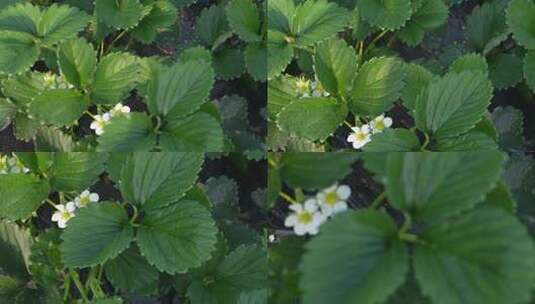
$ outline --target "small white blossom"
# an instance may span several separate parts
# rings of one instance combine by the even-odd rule
[[[26,173],[30,171],[29,169],[25,167],[23,163],[17,158],[16,157],[12,157],[8,159],[9,173]]]
[[[351,196],[351,190],[349,186],[345,185],[338,185],[337,183],[321,191],[317,194],[317,198],[320,205],[322,211],[325,216],[330,216],[337,213],[347,210],[348,206],[346,201]]]
[[[68,202],[68,203],[64,205],[60,204],[61,205],[54,205],[57,210],[52,216],[52,221],[57,222],[59,228],[63,228],[62,229],[67,227],[67,223],[70,219],[74,217],[74,212],[76,209],[75,203],[73,202]]]
[[[312,96],[317,97],[326,97],[330,96],[330,93],[326,91],[322,85],[319,81],[313,81],[311,85],[312,91]]]
[[[0,174],[7,174],[9,171],[8,159],[7,155],[3,155],[5,156],[0,156]]]
[[[310,80],[304,79],[306,78],[300,77],[296,82],[296,87],[298,96],[303,97],[310,97]]]
[[[358,149],[362,148],[364,146],[371,141],[370,127],[366,124],[359,127],[353,127],[352,129],[353,133],[352,133],[348,136],[347,141],[352,143],[353,147],[353,148]]]
[[[293,227],[295,233],[300,236],[307,234],[314,235],[319,232],[319,226],[324,222],[325,218],[319,209],[317,201],[315,198],[309,198],[302,204],[291,204],[289,207],[293,212],[286,218],[285,223],[285,227]]]
[[[87,206],[89,203],[94,202],[98,202],[99,200],[99,195],[96,193],[90,193],[90,191],[88,190],[84,190],[79,196],[75,198],[75,203],[78,208],[82,208]]]
[[[130,113],[130,107],[126,106],[125,107],[122,103],[118,103],[114,108],[110,110],[109,114],[111,117],[115,117],[123,115]]]
[[[109,124],[111,118],[109,113],[105,113],[102,115],[95,115],[94,117],[94,121],[91,123],[90,128],[94,130],[97,135],[102,135],[104,132],[104,127]]]
[[[67,89],[74,88],[73,84],[68,83],[62,75],[57,75],[51,72],[50,72],[43,74],[43,83],[46,88],[53,89]]]
[[[391,118],[389,117],[385,117],[384,114],[377,117],[370,122],[370,126],[373,134],[375,134],[383,132],[386,128],[390,128],[391,127],[393,122]]]

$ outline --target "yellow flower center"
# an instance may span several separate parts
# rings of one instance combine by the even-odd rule
[[[90,203],[90,200],[88,196],[86,196],[81,198],[80,199],[80,205],[84,206]]]
[[[307,224],[311,222],[313,218],[311,213],[307,212],[303,212],[298,215],[298,221],[301,223]]]
[[[65,221],[69,220],[71,216],[69,212],[62,212],[61,215],[62,220]]]
[[[384,124],[382,120],[378,120],[380,121],[376,121],[375,124],[375,129],[379,130],[383,130],[384,128]]]
[[[355,134],[357,140],[360,141],[364,141],[366,139],[366,135],[362,132],[357,132],[356,135]]]
[[[325,200],[328,205],[334,205],[339,199],[337,194],[335,193],[337,192],[330,192],[326,195]]]

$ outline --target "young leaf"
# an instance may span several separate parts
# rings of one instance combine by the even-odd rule
[[[139,2],[139,0],[118,0],[114,1],[106,0],[96,0],[95,5],[95,13],[99,20],[110,26],[118,28],[131,28],[137,25],[139,21],[143,16],[143,6]]]
[[[118,152],[141,151],[149,151],[153,149],[156,144],[157,136],[154,132],[152,122],[149,116],[143,113],[137,113],[135,112],[123,117],[114,117],[104,129],[104,134],[98,137],[98,142],[97,151],[113,151]]]
[[[113,54],[106,55],[100,62],[96,70],[94,80],[91,88],[92,93],[91,97],[93,102],[104,104],[111,104],[116,103],[121,100],[126,94],[132,90],[139,79],[140,68],[138,58],[132,55],[125,53],[111,53]]]
[[[87,267],[91,267],[105,262],[116,257],[127,248],[128,248],[134,236],[134,231],[126,212],[120,204],[109,202],[94,204],[90,204],[86,207],[80,209],[76,212],[76,216],[69,220],[68,225],[61,237],[64,240],[60,247],[62,255],[62,260],[67,266],[80,268]]]
[[[86,96],[75,90],[71,89],[52,89],[37,95],[28,108],[29,114],[37,119],[51,124],[58,127],[69,126],[76,122],[89,105],[89,101]]]
[[[415,151],[421,151],[421,146],[420,141],[414,132],[410,130],[399,128],[401,129],[388,129],[383,132],[379,134],[373,135],[371,142],[365,145],[363,149],[366,152],[392,152]]]
[[[200,170],[203,160],[201,153],[180,153],[131,153],[126,160],[121,173],[121,181],[120,188],[124,198],[127,202],[141,206],[146,210],[160,208],[176,202],[189,190],[197,178],[197,175]]]
[[[18,32],[4,31],[0,31],[0,72],[9,73],[18,73],[28,69],[35,63],[39,56],[40,50],[33,37],[29,34]]]
[[[476,304],[491,303],[519,303],[529,301],[532,287],[533,274],[535,270],[535,261],[532,253],[534,249],[533,244],[524,227],[511,215],[506,212],[488,206],[457,218],[453,221],[433,227],[422,233],[421,238],[425,243],[417,243],[414,252],[414,263],[415,275],[423,293],[431,298],[434,304],[451,304],[472,303]]]
[[[61,44],[58,50],[58,64],[65,79],[78,88],[83,90],[92,81],[97,61],[97,55],[91,44],[90,44],[83,38],[74,38]]]
[[[372,25],[389,30],[395,30],[403,26],[410,17],[412,12],[411,9],[411,0],[384,0],[380,1],[372,0],[363,0],[359,2],[359,12],[363,18]]]
[[[108,155],[104,153],[76,152],[69,153],[59,153],[55,154],[54,161],[52,166],[49,171],[49,177],[52,188],[57,191],[76,191],[80,192],[86,189],[98,180],[99,175],[103,172]]]
[[[399,38],[410,46],[414,46],[422,42],[426,31],[431,30],[440,26],[446,22],[448,15],[448,8],[442,0],[421,0],[421,6],[412,15],[410,19],[400,31],[398,34]]]
[[[320,44],[316,49],[314,63],[316,75],[326,91],[333,95],[340,96],[346,96],[353,86],[353,81],[356,75],[357,67],[357,57],[354,49],[341,39],[333,39]]]
[[[387,180],[387,191],[390,202],[394,207],[408,211],[415,217],[419,219],[428,220],[454,215],[474,207],[477,203],[481,202],[485,194],[492,189],[500,177],[501,169],[504,159],[503,155],[497,151],[482,151],[478,152],[442,153],[427,154],[423,153],[405,153],[391,154],[388,161]]]
[[[171,274],[184,272],[191,268],[195,268],[210,259],[212,251],[215,249],[217,228],[208,210],[199,203],[195,201],[183,200],[174,204],[147,213],[138,230],[137,239],[141,253],[148,261],[152,265],[161,271]]]
[[[233,0],[226,6],[226,15],[231,28],[242,40],[249,42],[257,42],[262,40],[262,36],[260,34],[260,17],[258,9],[254,1],[250,0]]]
[[[300,99],[284,107],[277,117],[277,124],[282,130],[287,131],[311,140],[318,140],[323,141],[336,130],[336,129],[344,120],[348,114],[347,107],[339,101],[333,98],[313,97],[315,98],[306,98]]]
[[[492,85],[484,74],[466,71],[459,74],[455,73],[449,73],[441,79],[433,82],[418,96],[416,103],[415,119],[417,127],[437,139],[456,136],[465,132],[476,124],[481,118],[490,102],[492,95]]]
[[[350,110],[357,115],[376,115],[384,112],[401,96],[401,91],[405,85],[405,73],[402,62],[395,58],[379,57],[381,58],[375,58],[365,63],[359,70],[351,93]]]
[[[347,212],[322,225],[322,234],[312,240],[306,245],[307,251],[303,258],[300,286],[304,293],[303,299],[304,303],[381,303],[403,283],[409,268],[408,251],[403,242],[399,239],[396,225],[388,216],[375,211]]]
[[[37,29],[38,37],[42,37],[42,42],[48,45],[52,45],[64,40],[68,39],[74,36],[86,26],[90,20],[90,16],[76,8],[65,5],[51,4],[42,14]]]
[[[202,112],[197,112],[183,119],[171,122],[164,128],[160,138],[160,145],[164,151],[178,151],[191,152],[195,151],[202,152],[217,152],[223,150],[223,131],[220,125],[216,119],[210,115]]]
[[[2,174],[0,177],[0,197],[3,197],[0,201],[0,217],[12,220],[26,220],[39,207],[44,200],[48,198],[50,187],[47,181],[40,179],[36,176],[29,174]]]
[[[533,92],[535,92],[535,50],[531,51],[530,51],[525,55],[524,60],[524,76],[526,80],[527,85],[530,87]]]
[[[506,19],[509,29],[512,31],[514,39],[521,45],[528,49],[535,49],[535,4],[530,0],[512,0],[506,10]]]

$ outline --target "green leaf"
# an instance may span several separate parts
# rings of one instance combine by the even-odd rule
[[[77,122],[77,121],[89,105],[89,100],[78,91],[71,89],[53,89],[44,92],[36,96],[34,100],[30,104],[28,110],[30,115],[36,119],[53,125],[58,127],[69,126]]]
[[[406,65],[406,85],[403,89],[401,94],[401,98],[405,107],[410,110],[415,110],[415,102],[417,97],[423,89],[427,87],[432,80],[434,76],[431,72],[424,67],[417,64],[412,63]]]
[[[7,126],[11,124],[12,119],[14,118],[15,114],[17,111],[17,107],[6,99],[0,98],[0,131],[4,130]]]
[[[48,45],[52,45],[64,40],[71,38],[87,26],[91,18],[88,14],[76,8],[65,5],[53,4],[44,10],[41,16],[40,21],[37,27],[37,31],[38,37],[42,37],[42,42]]]
[[[207,46],[213,50],[232,36],[232,32],[230,29],[225,13],[223,5],[213,5],[202,11],[196,21],[196,33],[203,45]]]
[[[439,217],[450,216],[469,209],[481,202],[485,194],[493,188],[500,177],[504,157],[499,151],[481,151],[477,152],[447,153],[403,153],[391,154],[388,161],[387,178],[386,184],[389,201],[394,207],[409,211],[415,218],[429,220]]]
[[[226,6],[226,13],[229,25],[238,36],[245,41],[250,42],[257,42],[262,40],[262,36],[260,34],[261,25],[259,11],[254,1],[250,0],[233,0]]]
[[[245,49],[244,56],[245,61],[248,73],[252,76],[255,80],[264,82],[267,78],[267,58],[268,54],[267,51],[267,47],[265,43],[249,43]]]
[[[455,73],[449,73],[441,79],[434,81],[418,96],[416,103],[415,119],[417,128],[431,135],[434,139],[439,139],[456,136],[465,132],[476,124],[481,118],[492,98],[492,85],[485,74],[466,71],[459,74]]]
[[[22,280],[25,280],[29,278],[28,272],[30,249],[32,241],[29,229],[19,227],[16,223],[5,220],[0,220],[0,247],[2,254],[0,257],[0,268],[4,274],[10,275]],[[2,283],[0,283],[0,295],[4,295],[2,293],[4,287]]]
[[[323,0],[307,0],[296,9],[291,28],[292,35],[295,39],[295,43],[300,46],[310,46],[334,36],[339,32],[343,30],[345,26],[349,25],[350,18],[351,16],[346,9],[340,7],[334,3]]]
[[[526,80],[527,85],[530,87],[533,92],[535,92],[535,49],[534,51],[530,51],[525,55],[524,60],[524,76]]]
[[[285,37],[283,33],[268,30],[268,40],[267,44],[268,52],[267,58],[268,74],[267,72],[268,79],[270,79],[281,74],[286,68],[293,58],[294,54],[293,48],[290,44],[285,41]]]
[[[196,111],[206,100],[214,83],[214,72],[209,62],[203,61],[186,61],[188,62],[178,63],[170,67],[160,66],[149,83],[147,100],[150,112],[154,114],[159,114],[165,117],[169,120],[177,120]]]
[[[39,57],[40,50],[32,36],[28,34],[8,31],[0,31],[0,72],[9,73],[18,73],[29,69]]]
[[[25,106],[32,102],[33,98],[40,93],[45,90],[42,74],[32,72],[28,72],[23,74],[17,75],[13,75],[2,82],[2,93],[14,103],[18,106]]]
[[[15,220],[27,219],[41,204],[49,195],[50,187],[47,181],[40,179],[36,176],[28,174],[4,174],[0,176],[0,196],[2,199],[0,202],[0,217]]]
[[[283,153],[281,160],[282,166],[280,170],[283,181],[289,186],[293,188],[319,189],[328,187],[338,180],[346,176],[351,170],[352,163],[356,161],[358,154],[352,153]],[[316,173],[321,172],[321,174]]]
[[[323,86],[330,94],[338,96],[347,96],[347,93],[353,88],[353,81],[356,75],[357,67],[357,57],[354,49],[341,39],[332,39],[319,45],[316,49],[314,60],[316,76]]]
[[[191,268],[195,268],[210,259],[212,252],[215,248],[217,230],[208,210],[198,202],[186,200],[182,200],[175,204],[149,212],[145,216],[138,231],[137,239],[142,255],[146,257],[149,263],[160,270],[171,274],[184,272]]]
[[[492,81],[495,88],[499,90],[508,88],[514,86],[523,80],[522,70],[523,64],[521,59],[517,55],[502,53],[497,54],[487,57],[489,68],[489,77]]]
[[[138,0],[119,0],[115,1],[105,0],[96,0],[95,5],[95,12],[99,20],[110,26],[117,28],[131,28],[135,27],[143,16],[143,7]]]
[[[509,28],[512,31],[514,39],[522,46],[530,50],[535,48],[535,4],[530,0],[512,0],[506,10],[506,21]]]
[[[478,54],[473,53],[471,54],[467,54],[459,57],[452,63],[450,67],[450,71],[455,72],[460,74],[464,71],[480,72],[487,75],[489,70],[488,65],[485,58]]]
[[[357,115],[375,115],[386,111],[401,95],[401,91],[405,85],[405,73],[402,62],[395,58],[379,57],[381,58],[375,58],[367,62],[359,69],[351,95],[350,106],[350,110]]]
[[[488,206],[457,218],[451,222],[430,228],[422,233],[421,238],[426,244],[416,244],[413,259],[416,278],[424,294],[429,296],[435,304],[453,304],[470,303],[479,304],[520,303],[529,302],[535,270],[534,250],[533,242],[526,232],[525,228],[511,215],[503,211]]]
[[[15,5],[10,6],[4,9],[0,13],[0,31],[6,30],[7,31],[20,32],[29,34],[33,36],[38,36],[37,27],[42,14],[40,8],[29,3],[20,3]]]
[[[485,133],[478,131],[469,131],[468,133],[455,137],[448,138],[442,139],[437,141],[436,145],[433,145],[434,150],[439,151],[445,151],[449,152],[454,151],[472,151],[493,150],[497,150],[497,145],[495,141]]]
[[[69,221],[66,229],[62,235],[63,242],[60,247],[63,262],[68,266],[81,268],[86,267],[91,267],[105,262],[116,257],[127,248],[128,248],[134,236],[134,231],[129,221],[128,215],[121,205],[117,203],[107,202],[95,204],[89,204],[87,207],[78,209],[75,216]]]
[[[58,62],[62,74],[68,82],[80,89],[87,87],[90,83],[92,81],[96,66],[97,60],[97,55],[91,44],[90,44],[83,38],[74,38],[61,44],[58,50]]]
[[[41,126],[42,125],[38,122],[29,118],[28,118],[27,114],[21,113],[22,112],[17,112],[13,121],[14,135],[19,140],[28,141],[33,140]]]
[[[284,107],[297,100],[297,84],[296,86],[297,79],[289,75],[281,75],[281,76],[268,80],[268,117],[271,121],[276,121],[277,115],[281,112]]]
[[[59,191],[76,191],[80,192],[86,189],[98,180],[100,174],[104,171],[106,162],[108,157],[107,153],[74,152],[69,153],[58,153],[55,155],[53,164],[49,171],[49,175],[50,183],[53,189]]]
[[[212,55],[210,51],[205,48],[201,46],[197,46],[199,47],[192,47],[182,51],[179,56],[179,62],[195,61],[197,60],[211,62],[212,60]]]
[[[466,19],[466,36],[469,47],[476,51],[483,51],[494,47],[502,41],[506,39],[509,33],[505,20],[505,14],[503,8],[498,4],[498,0],[494,2],[488,2],[474,8],[471,13]]]
[[[411,0],[385,0],[381,1],[371,0],[361,0],[359,3],[359,12],[362,18],[371,24],[380,28],[391,30],[395,30],[402,27],[410,17],[412,12],[411,7]]]
[[[91,99],[94,102],[104,104],[112,104],[121,101],[134,87],[139,80],[140,67],[138,58],[132,55],[125,53],[111,53],[113,54],[106,55],[100,62],[96,70],[91,92],[92,92]]]
[[[514,201],[508,188],[503,182],[499,182],[495,188],[490,192],[487,195],[481,207],[482,208],[488,208],[488,206],[493,206],[497,208],[500,208],[506,211],[512,215],[514,215],[516,211],[516,202]]]
[[[183,197],[197,179],[197,175],[200,170],[203,160],[201,153],[166,153],[162,152],[157,154],[147,153],[131,153],[126,160],[121,173],[121,181],[120,188],[123,196],[127,202],[141,206],[146,210],[160,208],[176,202]]]
[[[159,0],[152,3],[152,8],[149,14],[142,19],[137,26],[132,31],[132,36],[136,39],[146,44],[154,42],[159,32],[171,26],[176,22],[177,16],[177,9],[171,2],[164,0]]]
[[[364,152],[392,152],[415,151],[421,151],[421,145],[419,139],[413,131],[406,129],[387,129],[383,132],[378,134],[373,135],[370,143],[366,144],[363,148]]]
[[[400,31],[398,34],[399,38],[410,46],[414,46],[422,42],[424,37],[425,32],[436,28],[442,25],[446,22],[448,15],[448,8],[442,0],[423,0],[421,6],[412,15],[410,19]]]
[[[160,145],[164,151],[184,151],[213,152],[219,152],[223,150],[223,131],[217,120],[210,115],[202,112],[198,112],[181,120],[169,123],[163,130],[160,139]]]
[[[214,51],[213,56],[213,67],[217,77],[225,80],[230,79],[236,78],[242,75],[245,70],[245,66],[244,55],[241,49],[237,48],[225,48],[220,50]]]
[[[516,109],[511,106],[505,107],[498,107],[494,109],[491,115],[492,124],[494,125],[498,135],[498,141],[501,149],[505,150],[505,151],[522,150],[525,144],[523,136],[524,128],[524,118],[523,114],[520,110]]]
[[[104,133],[97,138],[98,142],[97,151],[113,151],[118,152],[141,151],[149,151],[153,149],[156,144],[157,136],[154,132],[150,117],[143,113],[134,112],[124,116],[114,117],[106,127]]]
[[[267,2],[268,24],[269,30],[273,30],[282,33],[290,33],[291,28],[296,9],[294,1],[282,0],[273,0]]]
[[[320,235],[313,239],[306,245],[307,251],[303,258],[300,286],[304,293],[303,298],[304,303],[381,303],[404,282],[409,267],[408,250],[399,238],[396,225],[388,216],[377,211],[369,211],[347,212],[322,225]]]
[[[149,264],[144,257],[140,254],[137,246],[132,244],[129,248],[113,259],[108,261],[105,265],[106,278],[111,282],[114,287],[128,293],[142,295],[153,294],[157,291],[159,274],[157,270]]]
[[[22,2],[24,2],[27,0],[5,0],[0,3],[0,10],[2,10],[9,6]]]
[[[50,127],[43,126],[39,130],[36,136],[35,141],[36,150],[40,151],[57,152],[72,152],[75,148],[75,144],[71,136],[63,133],[60,129],[54,127]]]
[[[277,124],[282,130],[287,131],[311,140],[318,140],[323,141],[333,133],[336,129],[344,120],[348,114],[347,107],[339,101],[333,98],[315,98],[304,98],[296,101],[283,108],[277,117]]]

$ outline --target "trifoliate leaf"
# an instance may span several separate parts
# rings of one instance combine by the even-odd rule
[[[535,50],[527,52],[524,59],[524,76],[526,80],[527,85],[530,87],[533,92],[535,92]]]
[[[357,67],[357,57],[354,49],[348,45],[344,40],[338,39],[332,39],[319,45],[316,49],[314,60],[316,76],[326,90],[331,94],[338,96],[347,96],[347,93],[353,88],[353,81],[356,75]]]
[[[467,54],[457,58],[450,66],[450,71],[458,73],[465,71],[480,72],[486,75],[489,69],[486,60],[483,56],[476,54]]]
[[[274,121],[277,119],[277,115],[281,112],[284,107],[297,100],[297,79],[289,75],[282,75],[278,77],[271,79],[268,83],[268,115],[270,120]]]
[[[250,42],[257,42],[263,40],[260,31],[261,27],[259,11],[254,1],[250,0],[233,0],[226,6],[226,13],[229,25],[238,36],[245,41]]]
[[[268,17],[268,25],[270,30],[276,31],[280,33],[290,33],[296,8],[294,1],[280,0],[273,0],[267,2],[268,10],[267,9]]]
[[[312,140],[318,140],[323,141],[333,133],[336,129],[344,120],[348,113],[346,105],[333,98],[313,97],[315,98],[304,98],[296,101],[283,108],[277,117],[277,124],[283,130],[306,138]]]
[[[52,188],[58,191],[76,191],[81,192],[97,181],[99,176],[104,170],[108,155],[104,153],[76,152],[70,153],[58,153],[55,155],[53,164],[48,174]]]
[[[45,89],[43,81],[42,74],[31,72],[26,73],[12,76],[2,82],[2,93],[14,103],[18,106],[26,106],[31,103],[34,97],[44,91]]]
[[[232,36],[232,31],[230,30],[223,5],[213,5],[202,11],[196,22],[196,32],[202,43],[213,50]]]
[[[25,113],[17,112],[13,121],[13,125],[14,133],[15,137],[20,140],[27,141],[33,140],[39,129],[40,129],[41,125],[38,121],[30,119]]]
[[[143,17],[143,18],[139,23],[132,31],[132,36],[136,39],[146,44],[151,43],[155,40],[158,32],[174,24],[177,18],[177,9],[171,2],[163,0],[159,0],[152,3],[152,8],[149,14]]]
[[[36,119],[43,121],[58,127],[69,126],[75,123],[84,111],[89,105],[89,100],[78,91],[71,89],[52,89],[37,95],[29,106],[29,114]]]
[[[189,61],[178,63],[170,67],[160,66],[149,83],[147,101],[151,113],[155,114],[159,114],[166,117],[170,120],[177,120],[196,111],[205,101],[208,96],[214,82],[214,72],[209,62],[203,61]]]
[[[113,259],[108,261],[105,265],[106,278],[111,282],[114,287],[128,293],[141,295],[152,294],[157,291],[159,274],[157,269],[151,266],[139,252],[138,246],[132,244],[127,250],[123,251],[120,255]]]
[[[231,79],[236,78],[242,75],[245,70],[245,66],[244,55],[241,49],[235,48],[223,48],[225,49],[218,50],[213,53],[213,67],[216,74],[218,78],[225,79]]]
[[[502,53],[497,54],[487,57],[489,68],[489,77],[492,81],[493,84],[496,89],[505,89],[514,86],[520,82],[523,78],[522,73],[522,68],[523,64],[521,59],[517,55]]]
[[[182,200],[167,207],[151,211],[146,214],[138,230],[137,239],[141,253],[150,263],[160,270],[171,274],[184,272],[191,268],[195,268],[210,259],[212,251],[215,249],[217,228],[207,209],[198,202],[186,200]]]
[[[121,181],[120,188],[124,198],[128,202],[140,206],[145,210],[160,208],[176,202],[190,189],[197,178],[197,175],[200,170],[203,160],[201,153],[167,153],[163,152],[158,154],[146,153],[131,153],[126,160],[121,173]]]
[[[0,31],[0,72],[9,73],[18,73],[28,69],[35,63],[39,56],[40,50],[33,37],[29,34],[9,31]]]
[[[484,3],[480,6],[476,6],[466,20],[466,34],[468,45],[471,49],[481,52],[495,46],[507,38],[508,30],[505,21],[505,14],[503,9],[496,1]]]
[[[293,188],[321,189],[330,186],[338,180],[346,176],[351,170],[351,164],[357,159],[358,155],[354,153],[286,153],[282,155],[280,163],[282,164],[281,171],[281,176],[284,182],[289,186]],[[322,174],[311,174],[314,172],[322,172]]]
[[[68,82],[80,89],[82,89],[89,85],[93,78],[97,61],[97,55],[91,44],[89,44],[84,38],[74,38],[61,44],[58,50],[58,61],[62,74]]]
[[[75,148],[75,144],[71,136],[63,133],[60,129],[53,127],[48,127],[44,126],[39,129],[34,142],[37,151],[60,152],[72,152]]]
[[[39,7],[28,3],[20,3],[15,5],[10,6],[0,12],[0,31],[3,30],[16,32],[20,32],[29,34],[33,36],[38,36],[37,26],[38,26],[42,13]]]
[[[446,22],[448,15],[448,8],[442,0],[423,0],[420,7],[415,12],[400,31],[398,35],[401,40],[410,46],[414,46],[422,42],[425,32],[431,30],[440,26]]]
[[[373,135],[370,143],[366,144],[362,149],[366,152],[392,152],[415,151],[421,151],[421,146],[420,141],[414,132],[410,130],[399,128],[401,129],[388,129],[381,133]]]
[[[481,118],[490,102],[492,95],[492,85],[485,74],[466,71],[459,74],[455,73],[449,73],[441,79],[432,82],[418,97],[416,103],[415,119],[417,127],[437,139],[456,136],[465,132],[476,124]]]
[[[506,21],[509,28],[512,32],[514,38],[519,44],[528,49],[535,49],[535,4],[530,0],[512,0],[506,10]]]
[[[267,78],[267,56],[268,56],[266,44],[264,43],[249,43],[245,49],[244,56],[247,69],[248,73],[257,81],[265,81]]]
[[[47,181],[40,179],[36,176],[29,174],[2,174],[0,177],[0,194],[2,198],[0,202],[0,217],[12,220],[23,220],[31,216],[34,211],[36,211],[43,201],[48,198],[50,187]]]
[[[268,73],[268,79],[270,79],[281,74],[285,70],[287,66],[291,61],[294,55],[293,47],[285,40],[285,37],[283,33],[268,30],[268,53],[267,57]]]
[[[418,219],[431,220],[440,217],[450,216],[469,209],[481,202],[485,194],[493,188],[499,179],[504,158],[500,151],[481,151],[479,152],[445,153],[405,153],[391,154],[388,161],[387,186],[387,191],[390,203],[395,207],[409,212]]]
[[[369,210],[357,212],[350,211],[337,216],[332,220],[321,226],[321,234],[306,245],[307,251],[304,256],[301,269],[303,273],[300,282],[300,286],[304,293],[303,301],[310,304],[331,302],[336,303],[381,303],[404,282],[409,267],[408,250],[398,236],[397,226],[387,215],[375,211]]]
[[[411,9],[411,0],[385,0],[381,1],[371,0],[363,0],[359,2],[359,10],[361,17],[372,25],[385,29],[391,30],[395,30],[403,26],[410,17],[412,12]]]
[[[416,278],[424,294],[429,296],[435,304],[451,304],[472,303],[477,304],[490,303],[494,304],[503,303],[520,303],[529,301],[531,293],[533,276],[535,269],[535,262],[533,252],[533,243],[526,230],[514,217],[506,212],[489,206],[464,215],[450,222],[433,227],[423,232],[420,237],[424,242],[416,244],[413,259]]]
[[[344,27],[348,25],[351,17],[348,11],[331,2],[324,0],[309,0],[298,6],[293,17],[293,23],[291,27],[291,36],[295,39],[295,43],[300,46],[309,46],[334,36],[337,32],[342,31]]]
[[[133,239],[134,231],[126,212],[120,204],[109,202],[90,204],[86,208],[81,208],[76,211],[75,217],[69,220],[68,225],[61,237],[64,240],[60,247],[62,254],[62,260],[68,267],[91,267],[105,262],[116,257],[128,247]]]
[[[401,98],[405,107],[410,110],[415,110],[415,102],[417,97],[423,89],[425,89],[432,80],[434,75],[424,67],[417,64],[412,63],[406,65],[406,84],[401,93]]]
[[[115,1],[105,0],[96,0],[95,5],[95,12],[99,20],[110,26],[117,28],[131,28],[137,25],[140,20],[143,16],[143,6],[139,2],[139,0],[119,0]]]
[[[25,280],[29,277],[28,270],[32,241],[29,229],[20,227],[18,224],[7,220],[0,220],[0,249],[2,250],[2,254],[0,257],[0,268],[4,274],[10,275],[19,279]],[[0,283],[0,290],[6,287]],[[0,295],[5,295],[1,291]]]
[[[64,40],[68,39],[74,36],[85,27],[86,27],[91,18],[88,14],[76,8],[65,5],[53,4],[43,11],[40,21],[37,28],[38,37],[42,37],[42,42],[48,45],[52,45]]]
[[[104,104],[113,104],[122,100],[134,87],[139,80],[140,67],[138,59],[134,56],[126,53],[112,53],[102,58],[96,70],[94,80],[91,89],[92,93],[91,97],[93,102]]]
[[[473,151],[492,150],[496,150],[497,146],[496,142],[490,137],[484,133],[479,131],[469,131],[468,133],[455,137],[447,138],[436,141],[438,142],[433,146],[433,150],[438,151],[448,152],[459,151]]]
[[[15,115],[17,111],[17,107],[6,99],[0,98],[0,131],[4,130],[11,122]]]
[[[187,151],[210,152],[219,152],[223,150],[223,131],[217,120],[210,115],[202,112],[197,112],[183,119],[170,123],[164,128],[160,138],[160,145],[164,151]]]
[[[151,151],[156,144],[157,138],[156,134],[153,129],[152,122],[149,116],[143,113],[134,112],[124,116],[114,117],[104,129],[104,134],[98,137],[98,142],[97,151],[113,151],[118,152],[141,151]]]
[[[400,60],[393,58],[382,57],[380,58],[375,58],[367,62],[359,69],[350,98],[350,110],[356,115],[373,115],[385,112],[401,95],[401,91],[405,85],[405,73],[403,64]]]

